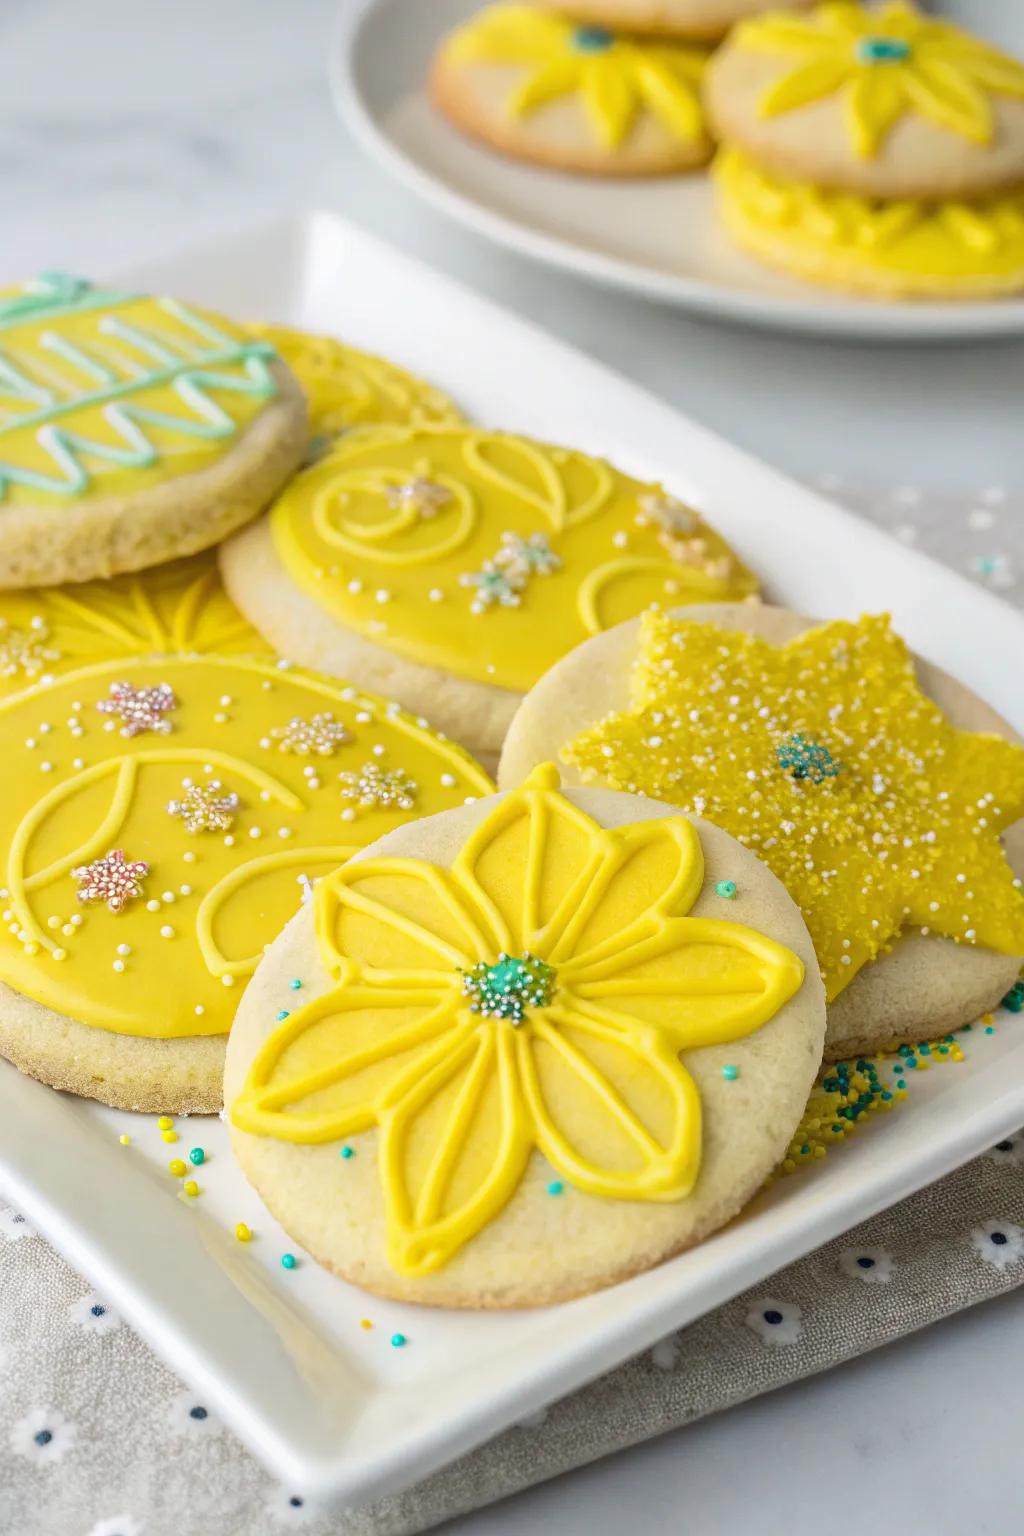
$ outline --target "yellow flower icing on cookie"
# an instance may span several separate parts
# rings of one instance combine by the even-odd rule
[[[1024,899],[1000,845],[999,832],[1024,815],[1024,749],[995,736],[956,730],[917,686],[912,658],[883,615],[811,629],[777,650],[756,636],[650,613],[644,617],[633,675],[631,707],[578,736],[562,753],[588,780],[651,795],[707,817],[746,844],[774,871],[803,910],[831,1000],[908,925],[1011,955],[1024,953]]]
[[[455,62],[522,66],[528,73],[505,98],[504,109],[510,118],[525,117],[553,100],[576,94],[597,141],[612,151],[627,138],[639,110],[649,110],[672,135],[688,143],[705,136],[699,89],[707,56],[699,50],[670,44],[644,43],[616,35],[602,27],[580,25],[525,5],[491,5],[453,34],[444,46],[448,57]]]
[[[266,654],[270,648],[228,599],[219,578],[216,557],[209,552],[130,575],[66,586],[0,592],[0,698],[23,691],[26,687],[94,661],[158,653]]]
[[[247,332],[270,343],[300,381],[309,403],[311,432],[316,436],[333,436],[357,425],[383,423],[402,425],[457,424],[463,420],[462,414],[445,393],[388,361],[331,338],[275,324],[248,325]]]
[[[713,167],[724,217],[737,238],[765,259],[820,280],[912,293],[952,293],[958,284],[968,293],[979,287],[1010,290],[1024,284],[1024,192],[1007,193],[972,202],[870,199],[847,192],[834,192],[769,173],[732,146],[721,151]]]
[[[37,504],[40,499],[131,495],[164,480],[205,469],[262,410],[278,391],[269,367],[274,350],[223,319],[164,298],[157,299],[101,290],[80,279],[50,273],[32,283],[0,291],[0,505]]]
[[[463,677],[525,691],[549,666],[586,637],[636,614],[654,601],[718,601],[755,591],[755,580],[695,513],[656,487],[632,479],[602,460],[513,436],[474,429],[366,429],[341,439],[324,458],[291,481],[270,511],[274,544],[293,580],[346,626],[390,650]]]
[[[281,664],[238,657],[164,656],[106,661],[73,671],[0,702],[0,728],[4,743],[4,792],[0,802],[4,928],[0,928],[0,981],[59,1013],[111,1031],[156,1038],[223,1033],[229,1028],[240,989],[272,939],[299,906],[304,883],[329,873],[352,852],[406,818],[460,805],[467,796],[488,792],[491,782],[461,750],[423,730],[394,707]]]
[[[915,114],[980,146],[992,143],[994,127],[990,101],[991,96],[1024,97],[1024,66],[952,25],[925,15],[900,0],[875,9],[846,3],[822,5],[806,17],[777,12],[742,23],[733,35],[739,46],[795,60],[792,68],[769,87],[758,104],[762,117],[773,117],[842,92],[851,141],[860,158],[873,158],[893,127],[906,112]]]
[[[447,870],[417,859],[376,857],[350,863],[318,888],[314,913],[321,959],[335,981],[331,989],[281,1023],[262,1045],[230,1114],[240,1129],[293,1142],[322,1143],[379,1126],[379,1158],[391,1266],[406,1276],[436,1271],[499,1214],[518,1189],[534,1147],[576,1188],[604,1198],[662,1202],[684,1199],[696,1183],[701,1154],[701,1100],[678,1052],[742,1038],[766,1023],[799,990],[805,971],[798,957],[769,938],[737,923],[687,916],[703,885],[703,856],[696,829],[679,816],[606,831],[559,793],[557,772],[548,764],[495,804]]]

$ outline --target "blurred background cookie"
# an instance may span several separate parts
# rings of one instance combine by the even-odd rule
[[[1024,288],[1024,66],[977,38],[901,3],[871,7],[830,3],[803,17],[778,12],[744,22],[731,34],[706,73],[705,98],[713,129],[726,146],[716,163],[719,204],[726,227],[749,252],[804,278],[887,297],[983,297]]]
[[[308,430],[304,400],[291,374],[267,344],[247,337],[242,327],[168,299],[104,291],[79,278],[49,274],[0,293],[0,403],[0,588],[57,584],[130,571],[209,547],[256,514],[304,459]]]
[[[430,85],[435,104],[456,127],[505,154],[558,169],[612,176],[639,176],[684,171],[705,164],[712,153],[700,99],[700,84],[706,60],[702,50],[667,41],[633,38],[524,4],[490,5],[443,41],[434,59]]]
[[[496,755],[521,697],[551,664],[586,637],[660,601],[735,599],[755,591],[755,578],[700,516],[656,485],[640,482],[600,459],[511,434],[469,428],[363,429],[343,436],[323,458],[293,480],[265,518],[220,548],[227,592],[278,653],[396,699],[484,758]]]
[[[766,0],[534,0],[541,7],[582,22],[639,34],[650,33],[684,39],[715,41],[742,19],[767,9]],[[816,0],[789,0],[788,10],[808,9]]]

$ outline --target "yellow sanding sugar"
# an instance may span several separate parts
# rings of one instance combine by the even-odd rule
[[[918,687],[911,655],[884,615],[826,624],[776,648],[759,637],[652,611],[644,615],[631,681],[631,706],[577,737],[562,752],[587,781],[655,797],[718,824],[763,858],[799,904],[814,943],[830,1000],[907,926],[1012,955],[1024,954],[1024,896],[1000,845],[999,832],[1024,815],[1024,749],[993,735],[956,730]]]

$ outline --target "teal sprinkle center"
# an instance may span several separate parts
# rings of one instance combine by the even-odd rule
[[[859,61],[866,64],[902,61],[909,57],[911,50],[910,43],[903,39],[877,36],[869,36],[860,39],[857,44],[857,54]]]
[[[601,26],[579,26],[574,30],[572,38],[572,46],[577,52],[598,53],[606,51],[613,46],[615,39],[612,32]]]
[[[775,750],[779,767],[796,780],[809,780],[815,784],[820,784],[825,780],[839,775],[841,765],[836,762],[828,748],[818,743],[809,740],[798,732],[788,736]]]
[[[556,970],[527,951],[520,956],[510,956],[502,951],[496,963],[479,962],[470,969],[462,972],[462,993],[469,1001],[470,1011],[487,1017],[506,1019],[515,1024],[524,1023],[529,1009],[547,1006],[551,1001],[555,991]]]

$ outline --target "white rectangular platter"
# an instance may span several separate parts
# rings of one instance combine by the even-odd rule
[[[302,1254],[294,1271],[279,1264],[290,1244],[231,1163],[224,1125],[214,1118],[179,1122],[180,1144],[165,1146],[152,1118],[117,1113],[49,1091],[0,1063],[0,1186],[292,1491],[353,1503],[404,1487],[875,1212],[944,1174],[1024,1122],[1024,1021],[1001,1014],[993,1035],[977,1028],[964,1038],[964,1062],[911,1075],[909,1100],[804,1174],[781,1181],[739,1221],[696,1250],[609,1291],[554,1309],[503,1315],[454,1314],[381,1303],[322,1272]],[[701,506],[762,576],[768,595],[807,613],[832,616],[889,609],[914,648],[974,686],[1024,732],[1019,660],[1024,651],[1024,619],[1006,605],[724,443],[610,371],[330,214],[286,221],[118,275],[119,279],[243,315],[281,319],[338,334],[433,378],[478,420],[601,452]],[[204,1147],[200,1198],[187,1201],[167,1171],[168,1157]],[[249,1223],[255,1239],[244,1246],[232,1235],[239,1220]]]

